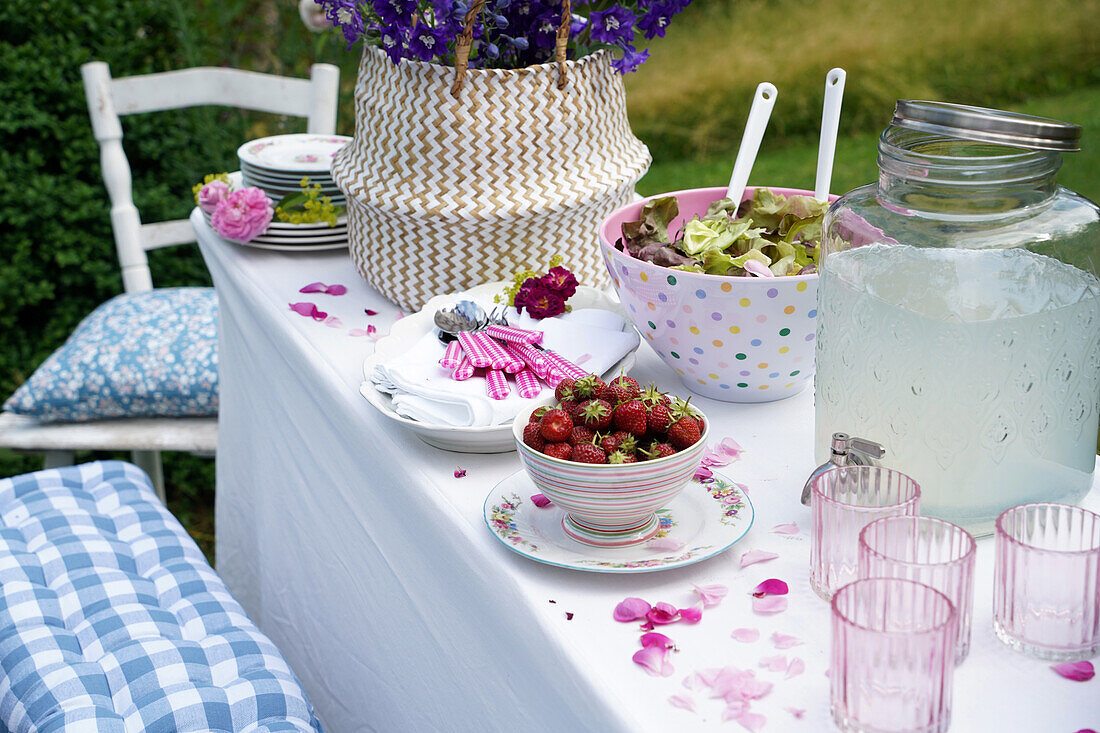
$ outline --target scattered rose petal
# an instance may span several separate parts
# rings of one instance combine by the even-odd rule
[[[1078,661],[1076,662],[1068,662],[1052,665],[1051,668],[1064,678],[1075,681],[1086,681],[1091,680],[1095,674],[1094,665],[1088,661]]]
[[[736,719],[739,725],[750,731],[757,732],[766,724],[766,717],[760,714],[746,711],[745,713]]]
[[[336,316],[330,316],[324,320],[324,325],[333,328],[342,328],[344,324],[340,318]]]
[[[613,611],[613,617],[616,621],[623,622],[629,622],[645,618],[651,607],[649,603],[642,599],[634,597],[628,597],[618,604]]]
[[[790,679],[805,672],[805,663],[799,657],[794,657],[791,661],[784,679]]]
[[[368,325],[366,329],[366,333],[368,336],[372,336],[377,333],[377,328],[373,325]]]
[[[695,676],[704,686],[712,688],[715,684],[718,677],[722,673],[722,669],[713,668],[695,672]]]
[[[727,595],[729,590],[727,586],[719,584],[715,584],[704,586],[691,585],[700,598],[703,604],[704,608],[710,608],[719,604],[723,598]]]
[[[760,666],[774,672],[786,671],[788,668],[788,661],[785,655],[780,655],[776,656],[768,657],[760,659],[759,666]]]
[[[534,505],[540,508],[544,508],[552,504],[551,500],[541,493],[537,493],[530,496],[530,499]]]
[[[790,522],[792,523],[778,524],[771,529],[771,533],[786,535],[796,535],[800,531],[796,522]]]
[[[784,709],[787,711],[793,716],[797,719],[802,719],[806,711],[805,709],[800,709],[788,706]]]
[[[378,311],[369,308],[365,308],[364,313],[368,316],[374,316],[378,314]]]
[[[757,641],[760,636],[759,630],[754,628],[738,628],[731,633],[731,637],[737,641],[745,643],[749,643]]]
[[[693,477],[696,480],[701,481],[711,479],[713,479],[713,473],[710,469],[703,465],[700,465],[696,470]]]
[[[738,719],[747,712],[748,704],[742,700],[738,700],[729,703],[723,711],[722,716],[722,721],[725,722]]]
[[[651,675],[668,677],[674,673],[674,669],[667,659],[668,650],[659,646],[655,645],[642,648],[633,655],[632,660],[641,666]]]
[[[667,649],[671,649],[675,646],[674,642],[667,636],[658,632],[649,632],[642,635],[640,639],[641,646],[645,647],[657,645]]]
[[[693,700],[690,696],[680,695],[673,695],[668,698],[669,703],[674,707],[683,709],[691,712],[695,712],[695,705]]]
[[[456,468],[453,473],[453,474],[456,479],[465,477],[467,474],[466,470],[461,468]]]
[[[566,621],[567,620],[572,620],[574,616],[574,612],[565,612]]]
[[[754,597],[752,603],[753,611],[760,614],[772,614],[784,611],[787,607],[788,602],[786,596],[767,596],[763,597]]]
[[[300,293],[319,293],[337,296],[345,294],[348,290],[345,286],[337,284],[327,286],[323,283],[319,282],[315,282],[307,285],[299,290]]]
[[[682,680],[682,684],[686,689],[691,690],[695,689],[697,676],[693,674],[687,676]]]
[[[305,317],[311,317],[315,320],[319,321],[323,321],[327,318],[328,314],[319,310],[315,304],[307,302],[301,302],[288,304],[291,310]]]
[[[777,554],[754,549],[746,552],[741,555],[740,562],[740,567],[743,568],[756,563],[772,560],[778,558]]]
[[[702,615],[702,607],[690,607],[679,609],[680,619],[689,624],[694,624],[700,622]]]
[[[766,596],[779,595],[786,595],[789,591],[788,585],[783,580],[772,578],[763,581],[754,588],[753,592],[753,596],[758,598]]]
[[[771,278],[776,277],[766,265],[756,260],[747,260],[743,267],[744,270],[758,277]]]
[[[672,623],[676,620],[679,614],[679,610],[665,602],[659,602],[647,612],[645,617],[652,624],[662,625]]]
[[[762,698],[772,690],[774,684],[756,678],[755,673],[750,670],[740,670],[735,667],[729,666],[719,671],[712,688],[713,692],[712,697],[720,697],[725,699],[727,703],[733,703],[740,700],[744,701]]]
[[[658,538],[649,541],[644,545],[648,549],[659,551],[675,551],[681,549],[684,545],[683,541],[676,540],[670,537]]]
[[[347,290],[346,286],[339,284],[334,284],[329,286],[328,287],[326,293],[333,296],[338,296],[346,294]]]
[[[404,318],[405,316],[404,312],[398,311],[395,316],[395,320],[399,320]]]
[[[348,331],[348,335],[354,337],[363,337],[368,335],[366,330],[361,329],[357,328],[353,328]]]
[[[723,466],[727,466],[733,461],[738,459],[743,451],[739,444],[735,441],[727,437],[714,446],[705,449],[704,454],[701,460],[701,465],[706,467]]]
[[[776,649],[788,649],[805,643],[800,638],[793,636],[783,634],[776,632],[771,635],[771,639]]]

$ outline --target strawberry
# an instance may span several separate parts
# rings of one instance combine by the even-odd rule
[[[671,414],[667,405],[659,402],[650,406],[647,411],[647,424],[649,432],[658,433],[665,433],[671,422]]]
[[[575,382],[573,389],[575,396],[578,400],[595,399],[600,397],[606,385],[600,378],[592,374],[588,374]]]
[[[618,439],[613,435],[609,435],[598,439],[597,443],[599,447],[609,454],[618,449]]]
[[[598,464],[603,464],[609,461],[603,450],[599,447],[591,443],[580,443],[573,447],[572,460],[579,463]]]
[[[642,392],[640,399],[648,406],[659,404],[669,405],[671,402],[670,398],[659,390],[654,383],[650,383]]]
[[[546,440],[542,436],[540,427],[538,423],[530,423],[523,429],[523,443],[538,451],[542,452],[546,444]]]
[[[579,419],[580,423],[593,430],[601,430],[606,428],[611,424],[613,412],[612,406],[607,402],[601,399],[592,399],[581,403],[579,407]]]
[[[635,435],[626,431],[617,431],[611,435],[616,441],[616,448],[624,452],[633,453],[637,448],[639,442]]]
[[[532,412],[529,419],[529,423],[538,423],[542,417],[550,408],[546,406],[543,406],[538,408]]]
[[[668,443],[654,441],[650,446],[649,449],[644,452],[650,460],[667,457],[673,455],[677,452],[675,448]]]
[[[573,429],[568,441],[571,445],[576,446],[582,443],[593,443],[595,432],[589,428],[582,425],[576,425]]]
[[[581,403],[575,400],[563,400],[559,405],[560,409],[564,410],[573,420],[575,425],[580,422],[580,405]]]
[[[569,443],[563,442],[547,442],[542,452],[546,455],[564,460],[571,460],[573,448]]]
[[[631,400],[617,406],[614,411],[614,424],[616,428],[638,435],[643,435],[647,429],[646,408],[640,400]]]
[[[555,387],[555,399],[560,402],[574,399],[573,392],[573,387],[575,383],[574,378],[566,377]]]
[[[682,450],[698,442],[701,436],[701,424],[698,419],[690,416],[684,416],[674,422],[669,426],[668,433],[668,441],[675,447]]]
[[[551,409],[544,414],[540,421],[540,430],[544,438],[550,442],[559,442],[567,440],[573,430],[573,420],[563,409]]]
[[[635,399],[641,396],[642,392],[639,383],[634,378],[622,375],[610,381],[609,386],[623,392],[626,396],[626,400]]]
[[[621,451],[613,451],[607,458],[607,463],[616,464],[636,463],[638,459],[634,454]]]
[[[621,387],[612,383],[607,386],[603,392],[603,398],[613,406],[617,405],[631,398],[627,391]]]

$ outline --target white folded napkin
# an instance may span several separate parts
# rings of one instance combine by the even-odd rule
[[[462,382],[452,380],[449,371],[437,365],[446,349],[433,330],[422,337],[410,350],[376,366],[370,377],[371,386],[392,395],[394,410],[404,417],[427,423],[464,427],[497,425],[510,422],[524,409],[530,407],[533,400],[519,397],[513,378],[508,378],[512,393],[503,400],[494,400],[487,395],[485,379],[477,376]],[[601,374],[639,346],[640,338],[633,329],[623,332],[624,320],[615,313],[598,309],[584,309],[570,312],[554,318],[536,320],[509,308],[508,323],[516,327],[544,331],[543,347],[555,351],[587,371]],[[549,390],[545,388],[540,398],[549,395]]]

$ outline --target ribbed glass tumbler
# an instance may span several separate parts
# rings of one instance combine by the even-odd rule
[[[896,516],[876,520],[864,527],[859,536],[859,578],[881,577],[907,579],[929,586],[943,593],[955,607],[957,617],[956,664],[961,663],[968,655],[970,644],[976,546],[974,538],[963,528],[940,519],[920,516]]]
[[[858,537],[861,530],[872,521],[888,516],[914,516],[919,514],[920,488],[913,479],[900,472],[880,466],[855,465],[830,469],[817,476],[811,483],[812,537],[811,548],[811,584],[815,592],[828,601],[840,587],[856,579],[858,575]]]
[[[951,603],[943,594],[922,584],[894,578],[860,579],[839,589],[832,601],[832,655],[830,677],[832,717],[841,730],[865,733],[942,733],[950,724],[957,616]]]
[[[993,626],[997,636],[1012,649],[1044,659],[1059,660],[1076,660],[1089,658],[1100,652],[1100,516],[1079,507],[1053,503],[1036,503],[1016,506],[1004,511],[996,522]]]

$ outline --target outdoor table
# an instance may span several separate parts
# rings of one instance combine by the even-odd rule
[[[504,548],[483,521],[483,501],[497,483],[521,468],[517,454],[466,455],[432,448],[381,415],[359,394],[363,361],[374,349],[371,338],[348,335],[349,329],[373,324],[384,335],[399,312],[361,279],[346,251],[283,254],[241,246],[216,237],[197,211],[190,217],[219,295],[220,402],[216,503],[217,570],[257,625],[278,644],[296,671],[328,731],[565,730],[629,731],[739,727],[721,719],[724,703],[681,684],[694,671],[735,665],[776,686],[750,709],[767,717],[766,731],[829,731],[830,608],[809,587],[810,511],[798,502],[802,485],[813,468],[813,390],[780,402],[736,405],[692,397],[710,418],[712,441],[730,436],[746,449],[741,459],[716,471],[744,485],[755,508],[755,524],[745,537],[724,554],[691,566],[633,575],[582,572],[537,563]],[[1046,663],[1011,651],[996,639],[991,628],[993,540],[978,540],[972,650],[955,675],[952,731],[1070,732],[1100,725],[1100,678],[1084,683],[1062,679]],[[730,594],[697,623],[660,627],[677,644],[672,677],[652,677],[630,659],[640,647],[638,624],[613,621],[613,607],[628,595],[685,607],[697,601],[691,584],[726,584]],[[781,578],[790,584],[789,608],[776,615],[755,615],[751,608],[751,589],[766,578]],[[680,394],[686,390],[643,340],[632,376]],[[790,679],[757,666],[761,658],[779,654],[804,659],[806,671]],[[309,300],[344,323],[335,328],[291,311],[287,304]],[[346,295],[299,294],[298,289],[313,281],[347,285]],[[778,553],[779,558],[740,569],[739,556],[750,548]],[[777,652],[768,638],[775,632],[801,637],[805,644]],[[740,643],[729,636],[738,627],[759,628],[759,642]],[[774,525],[796,521],[802,532],[792,536],[769,532]],[[669,704],[673,695],[692,696],[696,713]],[[1096,483],[1083,505],[1100,511]],[[806,710],[800,720],[785,708]]]

